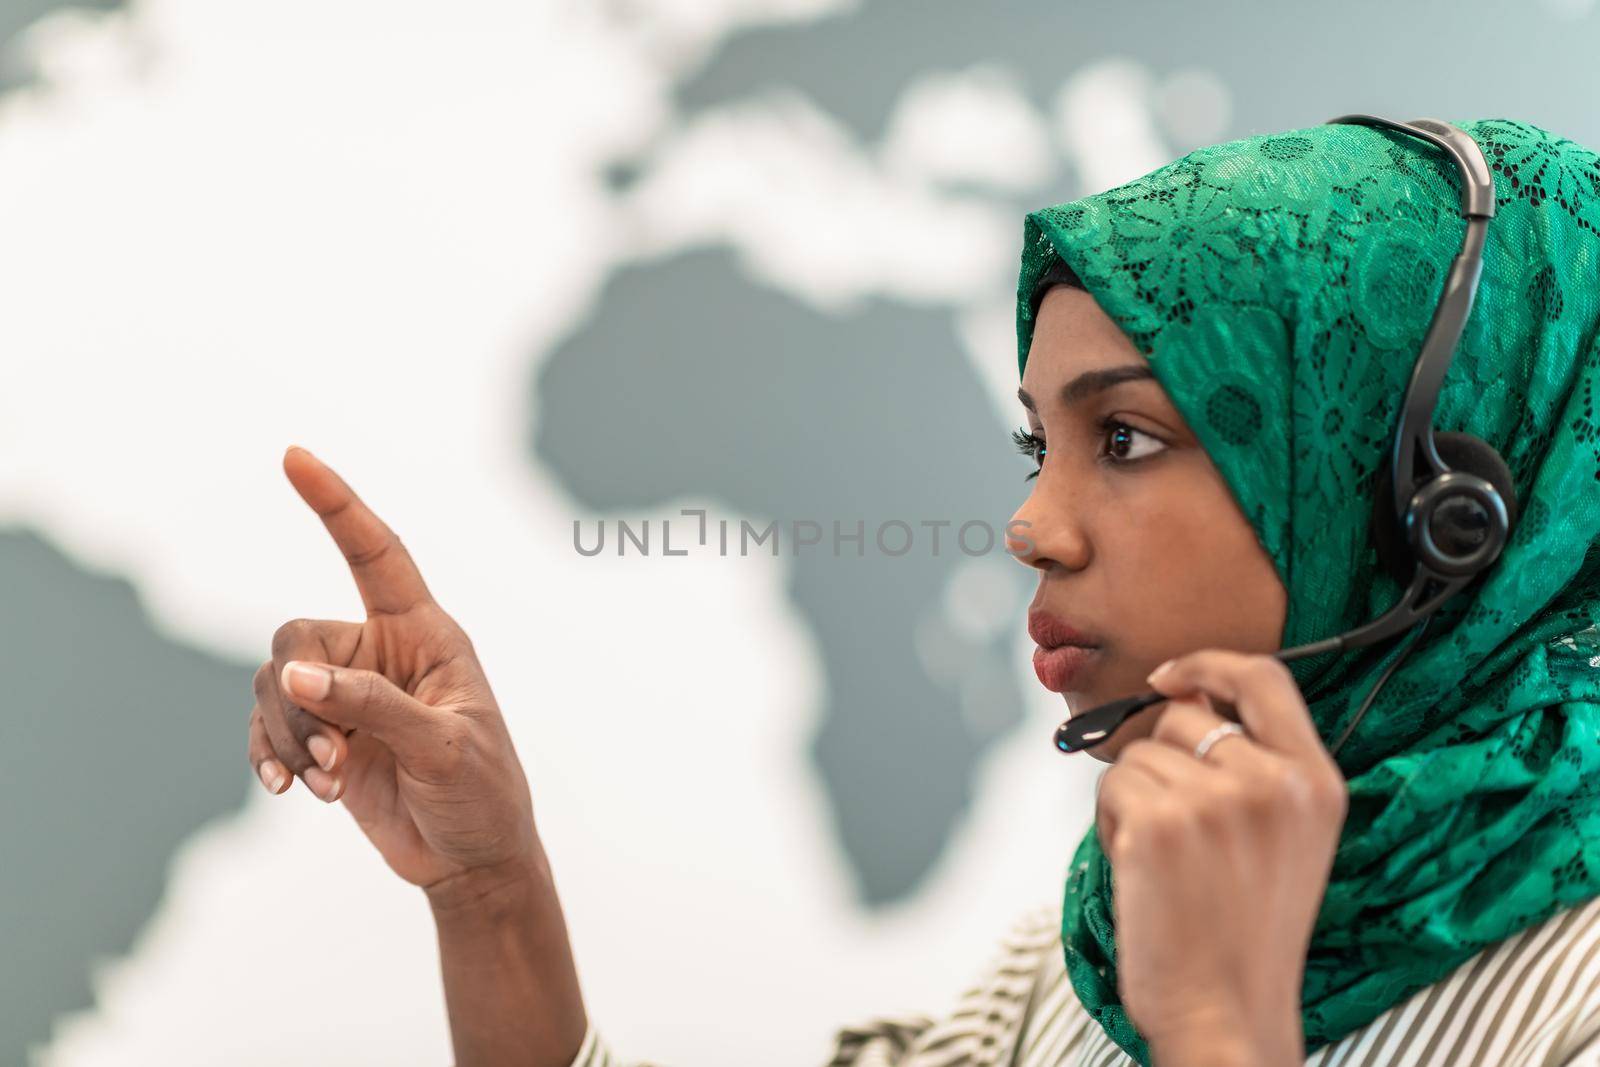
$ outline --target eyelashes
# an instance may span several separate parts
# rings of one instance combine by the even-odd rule
[[[1025,427],[1019,427],[1010,434],[1019,453],[1035,460],[1039,467],[1025,476],[1025,481],[1038,477],[1047,450],[1045,440]],[[1104,441],[1111,433],[1120,432],[1146,438],[1161,446],[1153,451],[1155,455],[1165,451],[1168,446],[1153,435],[1130,425],[1110,415],[1100,418],[1096,425],[1100,441]],[[1112,466],[1129,466],[1151,457],[1151,455],[1121,456],[1103,450],[1096,455],[1097,461]]]
[[[1024,427],[1020,427],[1012,432],[1012,440],[1020,453],[1034,460],[1042,466],[1043,457],[1045,452],[1045,441]],[[1025,477],[1025,481],[1037,477],[1040,470],[1036,469]]]

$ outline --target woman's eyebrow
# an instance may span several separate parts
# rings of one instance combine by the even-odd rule
[[[1116,367],[1087,371],[1073,378],[1062,387],[1059,395],[1063,406],[1075,405],[1087,397],[1128,381],[1154,379],[1155,375],[1147,364],[1130,364]],[[1019,400],[1026,409],[1036,412],[1036,405],[1030,394],[1019,387],[1017,394]]]

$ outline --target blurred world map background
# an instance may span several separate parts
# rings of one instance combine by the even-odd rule
[[[1593,3],[1546,0],[1484,44],[1502,5],[961,3],[956,0],[632,0],[434,5],[191,0],[0,3],[0,605],[0,670],[9,683],[0,732],[0,1061],[69,1066],[152,1063],[437,1063],[450,1058],[430,926],[421,895],[391,878],[344,814],[295,789],[267,798],[243,758],[251,676],[279,623],[358,610],[343,564],[277,470],[283,446],[300,442],[332,462],[404,537],[440,599],[474,636],[523,755],[569,919],[591,1014],[622,1053],[682,1064],[815,1064],[833,1028],[876,1012],[941,1011],[1022,907],[1051,900],[1090,810],[1094,769],[1053,755],[1045,736],[1065,709],[1032,681],[1022,617],[1031,582],[1005,555],[955,552],[950,531],[974,517],[1000,529],[1022,498],[1012,305],[1022,212],[1135,178],[1198,144],[1313,124],[1341,113],[1521,118],[1596,145]],[[585,558],[573,550],[572,521],[675,519],[686,507],[737,523],[950,521],[942,553]]]

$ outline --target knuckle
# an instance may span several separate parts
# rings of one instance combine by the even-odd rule
[[[1225,777],[1210,786],[1209,802],[1195,806],[1196,817],[1210,826],[1233,818],[1238,812],[1248,810],[1250,806],[1250,797],[1247,788],[1231,777]]]
[[[1232,787],[1235,791],[1235,802],[1238,808],[1255,817],[1266,817],[1279,810],[1282,803],[1282,795],[1279,790],[1276,767],[1270,762],[1263,766],[1250,769],[1249,773],[1233,783]]]
[[[1115,868],[1123,866],[1126,860],[1134,852],[1133,828],[1125,825],[1117,828],[1106,848],[1107,857]]]
[[[1177,738],[1181,732],[1182,721],[1185,717],[1182,713],[1182,705],[1176,701],[1168,701],[1167,709],[1162,713],[1150,735],[1151,738],[1161,742]],[[1130,747],[1138,742],[1130,742]]]
[[[1118,765],[1141,766],[1149,765],[1151,756],[1157,746],[1162,743],[1151,737],[1146,737],[1133,740],[1124,746],[1118,758]],[[1112,771],[1116,770],[1114,765]]]
[[[304,646],[314,630],[314,624],[310,619],[298,618],[284,623],[273,634],[272,648],[275,658],[280,658],[293,650]]]
[[[1274,656],[1259,655],[1251,658],[1246,668],[1246,673],[1251,680],[1261,684],[1275,685],[1287,680],[1292,682],[1293,676],[1288,666]]]
[[[1176,843],[1192,833],[1195,827],[1192,809],[1186,806],[1160,800],[1145,807],[1131,823],[1142,830],[1141,838],[1153,846],[1162,847]]]
[[[1270,772],[1271,793],[1276,797],[1278,802],[1298,811],[1303,811],[1313,807],[1316,796],[1316,790],[1310,777],[1294,764],[1285,762],[1275,764]]]
[[[1342,817],[1347,813],[1349,801],[1349,788],[1342,775],[1333,767],[1311,778],[1312,800],[1320,809],[1335,811]]]
[[[395,550],[404,548],[398,537],[393,531],[379,522],[384,533],[373,546],[364,550],[353,549],[345,553],[346,562],[353,568],[368,567],[378,562]]]
[[[1211,676],[1226,665],[1227,657],[1231,654],[1226,650],[1214,648],[1203,648],[1177,657],[1174,661],[1174,674],[1181,672],[1192,678]]]
[[[259,666],[253,677],[253,691],[259,700],[275,693],[275,675],[273,661],[266,661]]]
[[[1281,811],[1282,805],[1279,795],[1269,787],[1259,785],[1242,791],[1239,807],[1256,821],[1265,821]]]

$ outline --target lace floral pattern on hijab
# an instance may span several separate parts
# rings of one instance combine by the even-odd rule
[[[1337,756],[1350,788],[1350,808],[1310,946],[1301,999],[1307,1054],[1361,1027],[1486,947],[1600,893],[1600,555],[1594,552],[1600,509],[1600,156],[1522,121],[1455,121],[1477,140],[1492,167],[1498,193],[1476,302],[1444,384],[1434,428],[1474,433],[1498,449],[1511,469],[1522,512],[1503,555],[1483,579],[1440,609]],[[1283,647],[1341,633],[1388,610],[1403,590],[1378,562],[1370,531],[1374,492],[1412,366],[1464,228],[1455,168],[1436,148],[1400,133],[1354,125],[1324,125],[1204,147],[1121,187],[1028,215],[1018,290],[1019,369],[1025,365],[1033,328],[1030,298],[1037,276],[1059,256],[1140,350],[1221,473],[1289,592]],[[1072,858],[1061,925],[1070,980],[1090,1015],[1141,1065],[1149,1052],[1118,1001],[1111,870],[1092,825]],[[1325,743],[1332,745],[1400,644],[1393,642],[1290,664]]]

